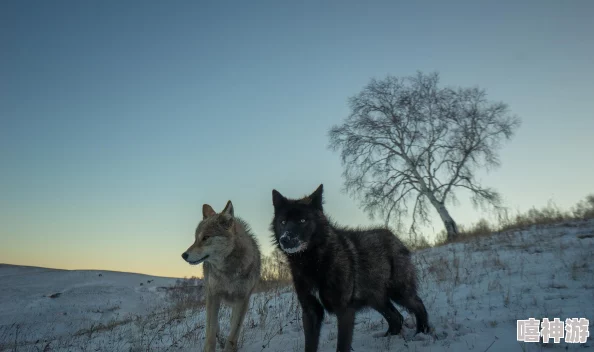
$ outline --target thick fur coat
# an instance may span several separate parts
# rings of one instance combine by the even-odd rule
[[[299,199],[288,199],[273,189],[274,218],[271,225],[274,243],[286,254],[293,278],[293,283],[302,309],[306,352],[317,352],[321,323],[326,312],[337,315],[338,327],[337,351],[350,352],[356,311],[365,308],[371,308],[381,313],[388,323],[387,335],[401,332],[403,318],[392,302],[402,305],[416,316],[417,332],[429,332],[428,317],[425,306],[417,294],[417,274],[410,257],[410,252],[400,240],[387,228],[351,229],[338,226],[330,221],[323,211],[323,185],[310,195]]]
[[[224,352],[237,351],[237,343],[239,335],[248,307],[250,297],[260,279],[261,263],[261,257],[259,245],[246,222],[239,217],[235,217],[232,203],[229,200],[224,210],[219,215],[207,203],[203,207],[203,219],[196,228],[194,243],[182,254],[182,258],[192,265],[204,264],[204,277],[206,292],[206,328],[205,351],[214,352],[216,348],[216,342],[219,331],[218,313],[222,302],[229,304],[232,308],[231,327],[229,335],[224,343]]]

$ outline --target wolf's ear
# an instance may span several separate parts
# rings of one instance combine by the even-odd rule
[[[234,217],[234,208],[232,203],[231,200],[229,200],[226,205],[222,213],[223,214],[229,215],[230,217]]]
[[[323,199],[323,184],[318,185],[320,186],[308,197],[312,200],[312,205],[319,209],[322,209]]]
[[[204,203],[202,211],[203,213],[203,219],[205,219],[214,215],[216,215],[216,213],[213,208],[209,205]]]
[[[272,191],[272,197],[274,208],[279,207],[285,203],[287,199],[276,190],[274,188]]]

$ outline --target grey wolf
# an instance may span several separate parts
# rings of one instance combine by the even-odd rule
[[[218,314],[222,301],[232,307],[232,313],[230,325],[230,332],[224,344],[224,351],[237,351],[237,341],[248,307],[250,297],[260,278],[261,260],[259,244],[253,235],[248,224],[240,218],[235,216],[232,203],[230,199],[221,213],[217,214],[209,204],[203,204],[203,218],[198,225],[195,231],[195,241],[182,255],[183,259],[191,265],[197,265],[204,262],[203,268],[206,296],[206,328],[205,351],[212,352],[216,351],[216,342],[219,332]]]
[[[410,257],[410,252],[400,240],[388,229],[379,227],[366,229],[351,229],[339,226],[328,219],[323,210],[323,184],[310,195],[297,199],[288,199],[276,190],[272,191],[274,215],[271,225],[274,243],[285,253],[292,275],[294,287],[302,309],[302,319],[305,337],[305,352],[317,352],[321,326],[325,311],[336,315],[338,332],[336,351],[350,352],[356,312],[364,308],[376,309],[388,322],[388,329],[384,336],[400,334],[404,318],[391,301],[403,306],[415,315],[417,332],[429,332],[428,314],[423,302],[417,294],[417,274]]]

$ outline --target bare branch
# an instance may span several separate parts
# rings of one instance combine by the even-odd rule
[[[372,217],[377,214],[384,217],[387,221],[394,220],[399,227],[404,216],[412,215],[411,231],[429,219],[428,205],[433,204],[445,223],[455,230],[455,223],[445,208],[446,201],[455,199],[455,189],[469,190],[474,205],[488,204],[498,208],[502,199],[496,191],[479,185],[473,171],[479,169],[489,170],[498,166],[500,162],[496,152],[504,140],[510,140],[520,123],[518,118],[509,114],[507,105],[499,102],[489,102],[484,91],[478,88],[439,88],[439,74],[435,73],[425,75],[419,72],[415,76],[403,78],[388,76],[382,80],[374,79],[358,94],[348,99],[351,112],[343,124],[331,128],[329,132],[330,150],[339,151],[344,168],[345,190],[360,199],[363,207]],[[411,210],[406,203],[413,199],[414,203]]]

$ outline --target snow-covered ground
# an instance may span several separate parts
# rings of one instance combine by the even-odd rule
[[[59,270],[35,267],[4,265],[0,263],[0,345],[16,341],[29,342],[42,341],[58,337],[66,338],[86,328],[100,324],[105,324],[135,315],[140,315],[161,304],[164,296],[157,288],[171,286],[176,279],[110,271],[88,270]]]
[[[357,317],[353,351],[532,351],[554,349],[594,349],[593,335],[583,344],[555,343],[528,343],[516,341],[516,319],[586,318],[590,320],[589,331],[594,327],[594,234],[594,221],[547,226],[477,238],[471,241],[418,251],[414,256],[419,268],[421,283],[421,296],[427,307],[434,334],[414,336],[414,319],[404,312],[405,324],[402,335],[388,338],[373,336],[386,330],[387,326],[381,316],[373,311],[360,312]],[[106,271],[71,271],[0,265],[0,351],[19,351],[202,351],[204,332],[204,311],[200,308],[179,313],[170,307],[165,288],[174,284],[176,279]],[[302,351],[304,342],[298,304],[294,294],[289,288],[253,295],[240,341],[241,351]],[[334,316],[327,316],[323,326],[320,351],[335,351],[337,335]],[[229,309],[224,307],[221,313],[221,327],[225,335],[228,331]]]

